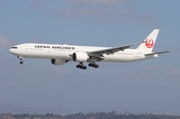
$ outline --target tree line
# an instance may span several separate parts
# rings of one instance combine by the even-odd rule
[[[133,114],[117,114],[116,111],[111,111],[113,112],[99,112],[95,113],[93,112],[85,114],[80,112],[75,114],[71,114],[64,116],[63,116],[56,114],[48,113],[44,115],[38,114],[14,114],[8,113],[4,114],[0,114],[0,119],[180,119],[180,116],[168,115],[164,115],[144,114],[135,115]]]

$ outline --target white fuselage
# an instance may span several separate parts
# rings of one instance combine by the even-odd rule
[[[38,58],[51,59],[51,63],[54,65],[62,65],[68,62],[68,61],[72,61],[79,62],[79,63],[76,67],[84,70],[88,68],[82,64],[84,63],[82,62],[89,62],[88,66],[90,67],[99,68],[99,65],[95,63],[98,62],[129,62],[147,59],[156,57],[160,54],[167,53],[171,51],[152,52],[153,49],[156,41],[157,36],[159,32],[159,29],[154,29],[148,36],[144,41],[136,43],[130,44],[114,47],[103,47],[87,46],[69,45],[63,44],[65,45],[55,44],[49,44],[29,43],[21,44],[13,46],[9,51],[10,51],[10,53],[16,56],[20,59],[20,64],[23,64],[23,58]],[[135,49],[129,49],[131,46],[139,44],[139,46]]]
[[[29,43],[25,43],[27,44],[23,44],[17,45],[15,46],[10,49],[10,52],[14,55],[25,58],[36,58],[55,59],[60,59],[70,61],[72,61],[72,54],[76,52],[76,53],[79,52],[87,53],[91,51],[101,50],[106,49],[111,47],[103,47],[85,46],[67,45],[66,44],[62,45],[56,44],[43,44]],[[102,55],[104,56],[104,60],[101,61],[108,62],[128,62],[140,60],[144,60],[144,59],[156,57],[156,56],[153,55],[148,57],[143,54],[143,52],[135,49],[125,49],[124,51],[120,51],[115,53],[106,55],[107,54]]]

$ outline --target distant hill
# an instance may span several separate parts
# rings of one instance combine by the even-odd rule
[[[72,113],[77,113],[77,111],[71,109],[67,109],[61,106],[59,106],[55,108],[50,109],[35,107],[21,107],[10,104],[0,104],[0,114],[5,113],[20,114],[44,114],[51,113],[65,115]]]
[[[17,106],[10,104],[6,104],[0,103],[0,114],[4,113],[21,114],[44,114],[51,113],[55,114],[64,115],[73,114],[81,112],[83,113],[100,112],[108,112],[113,111],[111,110],[117,111],[118,114],[123,114],[128,110],[133,114],[157,114],[174,115],[180,115],[179,112],[172,112],[164,110],[149,110],[151,109],[145,110],[136,108],[128,107],[124,107],[121,109],[120,109],[121,107],[120,106],[114,107],[103,108],[95,107],[97,108],[80,109],[75,110],[71,109],[68,109],[62,106],[58,106],[54,108],[46,109],[48,108],[34,107],[23,107]]]
[[[47,113],[46,115],[34,114],[13,114],[9,113],[5,114],[0,114],[0,119],[31,119],[29,118],[36,119],[34,118],[39,119],[180,119],[180,116],[160,115],[154,115],[150,114],[148,115],[144,114],[143,116],[143,114],[139,115],[128,114],[118,115],[117,112],[113,111],[111,112],[105,112],[93,113],[89,113],[85,114],[80,112],[80,113],[65,115],[67,116],[56,115],[58,114]]]

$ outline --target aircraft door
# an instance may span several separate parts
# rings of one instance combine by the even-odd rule
[[[29,47],[26,46],[25,48],[25,52],[28,52],[29,48]]]

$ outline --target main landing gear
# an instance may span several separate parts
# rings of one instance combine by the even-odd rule
[[[82,64],[84,63],[80,62],[80,64],[75,66],[77,67],[75,68],[79,68],[84,70],[88,68]]]
[[[85,67],[81,61],[77,66],[76,64],[76,68],[79,68],[85,70],[87,69],[86,65]],[[89,63],[88,66],[90,67],[99,68],[99,65],[93,62],[94,63]]]
[[[99,65],[95,63],[89,63],[89,65],[90,67],[99,68]]]
[[[24,64],[23,57],[18,56],[17,58],[21,59],[20,60],[20,64]]]

